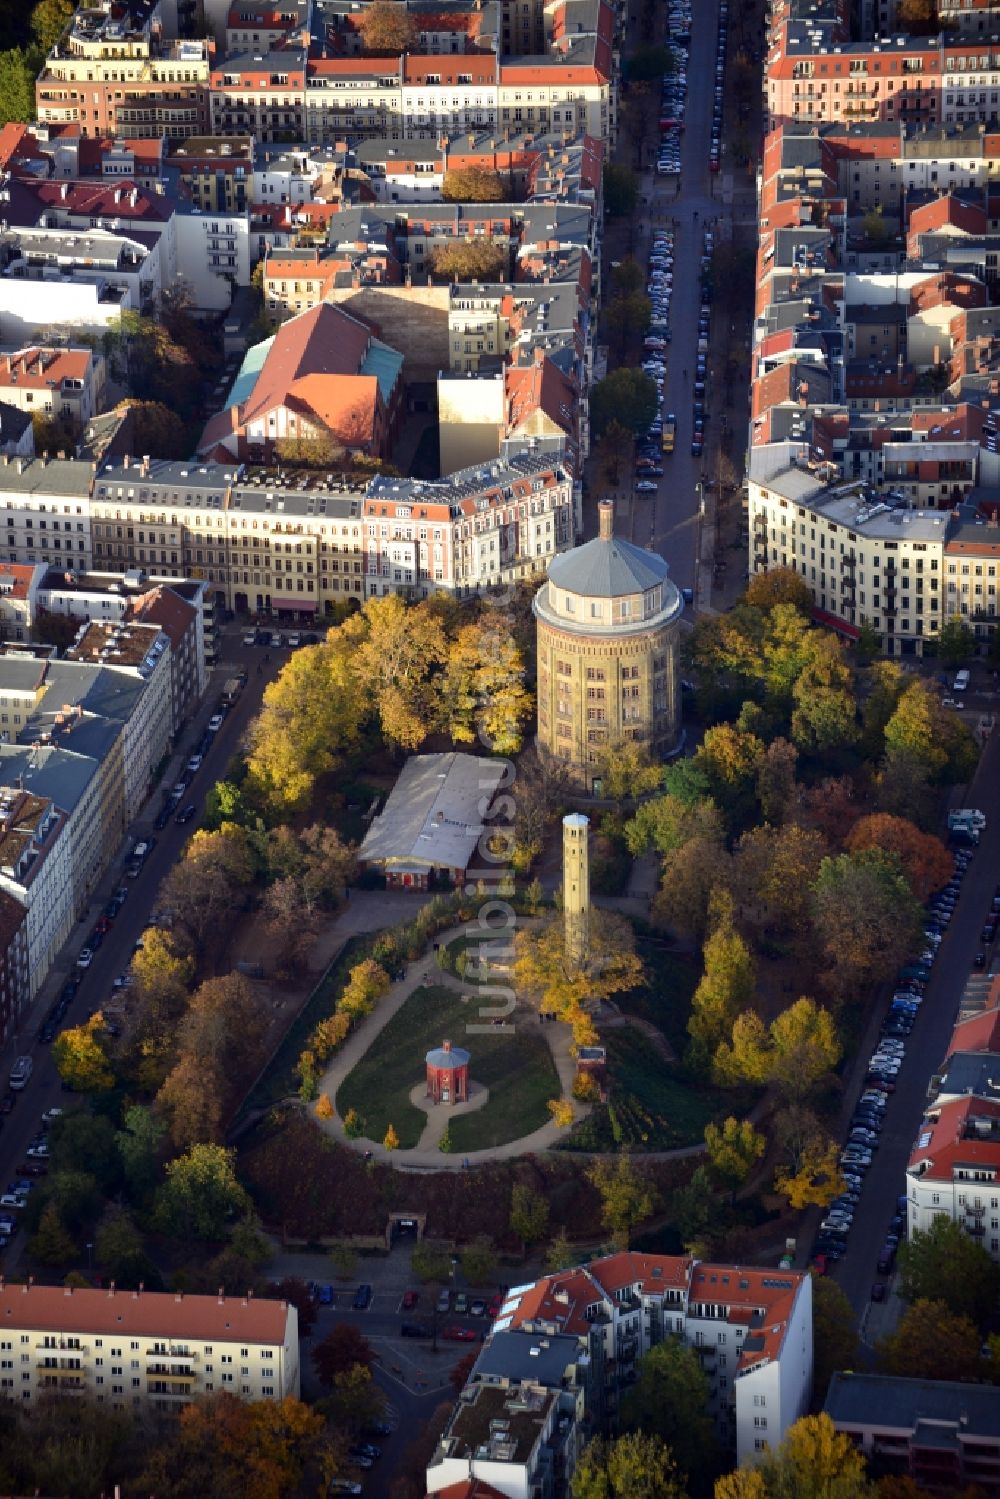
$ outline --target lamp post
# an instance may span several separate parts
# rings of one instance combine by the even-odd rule
[[[92,1268],[92,1253],[94,1245],[92,1241],[88,1241],[86,1244],[86,1248],[88,1257],[88,1279],[91,1278]]]

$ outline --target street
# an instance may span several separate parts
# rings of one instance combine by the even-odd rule
[[[200,815],[182,827],[171,822],[153,835],[153,822],[162,802],[158,785],[102,878],[89,911],[75,928],[29,1011],[21,1015],[19,1029],[0,1054],[0,1092],[6,1091],[6,1077],[16,1055],[31,1055],[35,1067],[12,1112],[0,1121],[0,1184],[14,1176],[30,1141],[38,1132],[41,1113],[50,1107],[72,1105],[72,1095],[63,1092],[49,1046],[35,1040],[38,1028],[68,977],[76,975],[82,980],[61,1028],[79,1025],[108,997],[115,977],[128,969],[135,943],[148,923],[159,886],[198,824],[206,791],[220,778],[240,745],[249,722],[259,709],[264,686],[280,669],[289,652],[272,650],[269,664],[263,662],[264,651],[241,647],[239,630],[233,625],[223,637],[222,660],[211,672],[204,700],[183,730],[160,785],[172,785],[212,716],[224,680],[243,664],[249,672],[247,686],[227,714],[202,767],[193,778],[183,803],[194,802]],[[129,887],[129,896],[86,972],[77,968],[76,959],[112,893],[120,884]],[[157,841],[138,878],[131,880],[122,875],[126,858],[138,835],[151,833]],[[13,1271],[24,1248],[24,1236],[19,1233],[3,1253],[3,1269]]]
[[[831,1272],[851,1301],[866,1342],[875,1342],[887,1326],[889,1305],[872,1307],[869,1294],[876,1278],[876,1263],[898,1196],[906,1191],[905,1168],[926,1104],[928,1083],[945,1056],[963,988],[973,968],[974,953],[982,947],[980,932],[994,892],[1000,860],[1000,818],[996,814],[996,788],[1000,774],[1000,745],[995,736],[987,742],[975,778],[962,804],[983,807],[989,821],[962,885],[960,897],[940,947],[925,994],[888,1107],[879,1147],[868,1172],[845,1254]],[[885,1003],[869,1025],[864,1042],[864,1057],[871,1052]],[[852,1105],[858,1089],[856,1080],[849,1101]]]

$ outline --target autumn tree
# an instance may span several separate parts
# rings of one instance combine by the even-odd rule
[[[176,410],[162,401],[147,401],[127,400],[119,405],[118,410],[127,410],[129,415],[128,438],[133,452],[155,454],[162,458],[180,460],[188,456],[191,449],[191,442],[183,420]]]
[[[794,822],[777,827],[765,823],[752,828],[739,839],[733,853],[731,878],[734,898],[740,910],[751,913],[755,927],[778,936],[797,936],[807,931],[810,906],[810,890],[818,875],[821,863],[828,850],[826,840],[818,830],[805,828]]]
[[[794,801],[798,755],[796,747],[784,738],[778,737],[769,742],[757,770],[756,791],[761,811],[761,815],[765,822],[776,824],[784,820]]]
[[[442,185],[442,197],[445,201],[474,203],[501,202],[507,200],[509,195],[499,174],[495,170],[474,166],[460,168],[451,168],[445,174]]]
[[[627,799],[638,800],[659,786],[662,779],[663,766],[653,761],[647,745],[634,739],[607,741],[599,747],[595,758],[593,774],[601,779],[603,796],[620,804]]]
[[[847,1435],[838,1432],[829,1416],[825,1414],[803,1417],[789,1428],[785,1438],[775,1451],[768,1451],[751,1465],[719,1478],[715,1485],[715,1499],[807,1499],[875,1499],[876,1490],[867,1478],[864,1457]]]
[[[855,853],[865,849],[879,849],[895,855],[917,901],[923,904],[933,892],[943,887],[954,873],[952,856],[939,838],[922,832],[908,819],[882,813],[861,817],[851,830],[845,845],[847,852]]]
[[[76,8],[75,0],[38,0],[31,11],[30,27],[39,51],[44,55],[48,54],[62,35]]]
[[[885,1373],[909,1378],[962,1381],[978,1381],[983,1371],[983,1363],[980,1354],[980,1335],[975,1324],[970,1318],[951,1312],[944,1301],[922,1298],[908,1306],[894,1331],[876,1346],[878,1368]]]
[[[163,900],[173,913],[174,920],[187,933],[196,952],[202,952],[211,934],[225,929],[227,917],[256,876],[256,861],[245,830],[231,824],[225,824],[215,832],[198,829],[188,841],[183,859],[173,865],[163,884]]]
[[[669,1447],[655,1434],[632,1432],[610,1439],[594,1438],[583,1448],[573,1473],[570,1490],[572,1499],[686,1499],[686,1486],[676,1468]]]
[[[519,989],[535,997],[539,1008],[550,1011],[572,1024],[577,1017],[589,1013],[599,1001],[636,987],[643,979],[643,966],[635,951],[634,933],[629,922],[615,913],[594,907],[590,912],[588,948],[581,964],[567,951],[565,923],[561,913],[555,914],[539,927],[521,929],[515,936],[514,978]]]
[[[547,1274],[554,1274],[561,1270],[569,1268],[577,1263],[579,1259],[579,1254],[574,1248],[568,1237],[564,1226],[560,1228],[550,1242],[545,1257],[545,1269]]]
[[[395,57],[404,52],[413,52],[417,36],[416,26],[403,3],[394,3],[390,0],[373,0],[372,4],[364,8],[356,24],[361,37],[365,53],[372,56]]]
[[[800,1105],[793,1105],[782,1111],[775,1120],[775,1134],[782,1153],[782,1162],[775,1171],[774,1190],[787,1198],[790,1206],[798,1212],[808,1206],[824,1207],[842,1192],[844,1183],[839,1161],[840,1145],[825,1133],[813,1113]]]
[[[722,1081],[732,1082],[770,1083],[788,1099],[803,1099],[815,1090],[830,1074],[840,1060],[842,1049],[833,1016],[809,998],[803,997],[776,1017],[765,1036],[763,1025],[752,1011],[740,1016],[734,1025],[732,1044],[720,1046],[715,1057],[715,1071]]]
[[[102,1038],[106,1033],[103,1013],[99,1010],[84,1023],[61,1032],[53,1044],[53,1057],[61,1079],[74,1091],[87,1093],[108,1090],[114,1085],[114,1075],[105,1051]]]
[[[746,605],[767,612],[779,604],[791,605],[799,611],[806,619],[810,619],[813,604],[812,595],[807,583],[793,568],[777,567],[754,574],[749,582],[743,600]]]
[[[235,1175],[235,1152],[215,1144],[196,1144],[185,1154],[169,1162],[165,1169],[165,1181],[157,1192],[156,1217],[161,1230],[173,1236],[186,1239],[217,1240],[222,1238],[228,1225],[250,1209],[249,1198]]]
[[[448,643],[439,614],[426,602],[409,607],[398,594],[370,598],[360,613],[344,623],[338,632],[352,648],[351,669],[358,691],[371,697],[383,736],[391,743],[410,750],[417,748],[437,722],[439,707],[437,673],[448,659]]]
[[[861,993],[870,984],[904,962],[919,930],[920,908],[895,856],[874,848],[824,858],[812,890],[812,920],[829,991],[840,998]]]
[[[720,1126],[711,1122],[705,1127],[704,1136],[709,1158],[713,1171],[730,1187],[735,1188],[744,1182],[766,1149],[766,1139],[748,1119],[741,1120],[729,1115]]]
[[[492,283],[506,279],[509,255],[503,246],[492,239],[471,236],[435,246],[429,258],[432,274],[440,281]]]
[[[204,982],[195,993],[177,1031],[176,1062],[157,1094],[157,1108],[167,1121],[172,1140],[177,1147],[220,1139],[223,1116],[248,1080],[267,1026],[263,1005],[252,985],[239,972]]]
[[[597,1157],[587,1171],[587,1178],[597,1190],[601,1199],[602,1222],[617,1249],[627,1249],[633,1231],[651,1216],[657,1205],[657,1195],[655,1187],[643,1171],[637,1166],[626,1150],[614,1158]]]
[[[1000,1284],[1000,1268],[987,1250],[943,1212],[934,1215],[927,1230],[914,1230],[900,1246],[898,1260],[900,1293],[907,1301],[933,1300],[943,1302],[954,1315],[967,1317],[979,1327],[984,1327],[996,1310]]]
[[[670,1448],[676,1463],[686,1477],[699,1487],[713,1476],[719,1457],[710,1407],[711,1395],[709,1380],[701,1365],[697,1352],[677,1337],[666,1337],[639,1361],[636,1380],[622,1401],[621,1420],[625,1427],[658,1437]]]
[[[375,1360],[373,1350],[367,1340],[355,1326],[347,1323],[339,1323],[312,1349],[312,1359],[320,1382],[329,1389],[334,1385],[337,1375],[359,1366],[370,1370]]]
[[[692,1041],[692,1058],[694,1065],[704,1068],[720,1043],[731,1034],[733,1024],[740,1011],[751,1006],[755,990],[754,962],[745,941],[734,928],[731,901],[723,905],[719,920],[705,942],[703,950],[703,974],[692,1000],[692,1007],[687,1029]]]
[[[713,901],[727,884],[731,860],[720,838],[695,836],[664,857],[660,887],[652,902],[651,913],[653,920],[659,925],[684,934],[696,942],[702,942],[708,929]]]
[[[909,33],[916,35],[936,34],[939,25],[937,0],[899,0],[897,16],[900,25]]]
[[[937,695],[923,678],[913,678],[900,695],[896,708],[884,728],[885,768],[890,769],[895,761],[902,760],[913,764],[931,781],[961,782],[970,778],[978,759],[978,751],[971,733],[959,715],[943,707]]]
[[[813,1393],[814,1405],[821,1405],[825,1399],[829,1383],[834,1373],[854,1367],[858,1344],[856,1317],[852,1305],[839,1285],[829,1277],[816,1275],[812,1283],[813,1325]]]
[[[132,1055],[134,1075],[145,1090],[154,1091],[162,1084],[173,1057],[177,1026],[185,1010],[195,963],[191,955],[179,952],[174,934],[166,928],[151,927],[144,929],[141,948],[133,955],[131,965],[132,986],[125,1022],[125,1042]]]
[[[525,1183],[516,1182],[512,1187],[509,1220],[511,1230],[520,1240],[525,1251],[532,1245],[544,1239],[548,1226],[550,1208],[547,1198]]]
[[[307,804],[317,778],[341,766],[358,741],[365,713],[359,713],[350,645],[336,633],[333,640],[294,651],[277,679],[265,689],[262,710],[251,726],[246,790],[250,798],[284,816]]]
[[[478,738],[490,752],[502,755],[516,755],[523,745],[523,727],[532,710],[532,698],[524,684],[525,664],[509,624],[500,610],[487,608],[477,620],[462,627],[450,643],[441,687],[443,724],[455,741],[472,743]]]

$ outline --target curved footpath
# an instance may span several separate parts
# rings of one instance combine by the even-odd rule
[[[364,1152],[398,1170],[427,1171],[458,1170],[554,1149],[565,1136],[566,1131],[551,1120],[527,1135],[500,1145],[462,1155],[443,1153],[435,1149],[387,1150],[380,1141],[348,1137],[338,1112],[331,1119],[317,1119],[314,1108],[309,1111],[316,1122],[328,1135],[350,1148]],[[413,992],[425,984],[440,984],[467,993],[473,986],[438,968],[433,954],[426,954],[408,965],[403,978],[394,983],[372,1014],[352,1032],[343,1048],[334,1056],[318,1083],[319,1092],[327,1094],[336,1109],[337,1090]],[[573,1102],[574,1123],[586,1117],[591,1107],[570,1098],[576,1070],[569,1027],[559,1023],[541,1025],[534,1013],[525,1009],[522,1013],[524,1024],[538,1027],[549,1046],[559,1079],[561,1094]],[[704,1143],[669,1150],[636,1154],[639,1160],[679,1159],[704,1153]],[[467,924],[443,931],[435,940],[445,945],[468,933]],[[573,1152],[572,1156],[587,1156],[601,1152]]]

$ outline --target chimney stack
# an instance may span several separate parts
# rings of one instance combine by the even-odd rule
[[[609,541],[613,538],[614,522],[614,509],[613,502],[605,499],[600,501],[598,506],[599,524],[599,536],[601,540]]]

